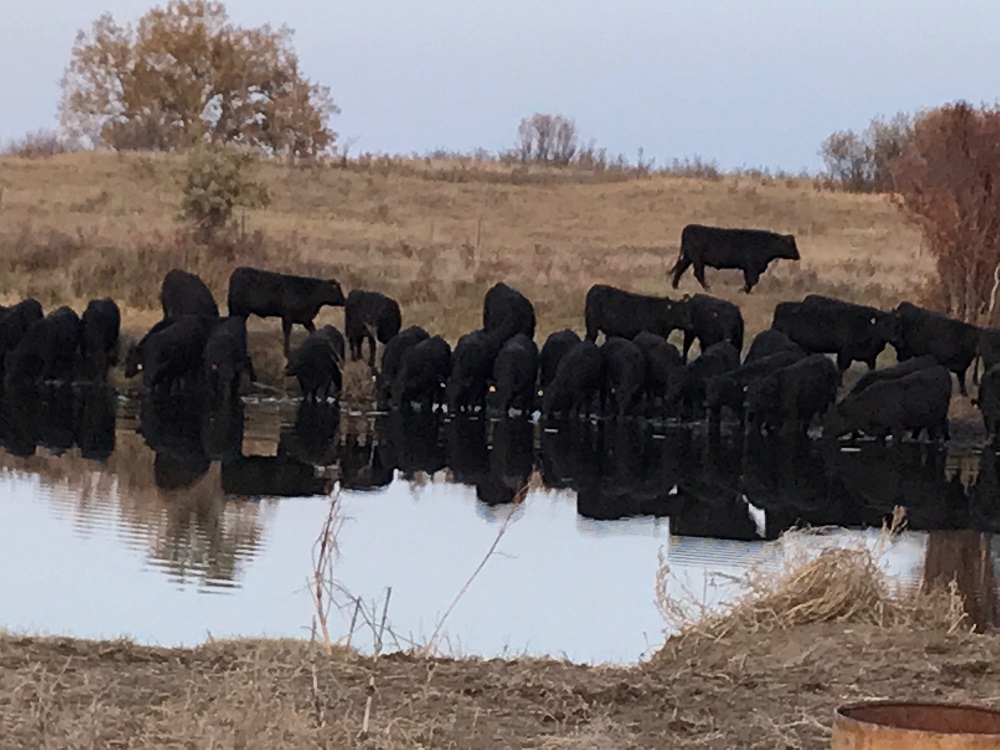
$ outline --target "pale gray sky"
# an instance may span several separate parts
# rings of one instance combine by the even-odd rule
[[[743,3],[653,0],[482,0],[371,0],[309,1],[231,0],[228,11],[238,24],[289,24],[306,74],[329,85],[342,111],[334,126],[344,139],[356,139],[354,150],[395,153],[424,152],[439,147],[460,150],[509,148],[514,142],[519,118],[540,111],[572,116],[584,138],[634,159],[639,147],[661,164],[675,157],[699,155],[724,167],[819,168],[818,145],[834,129],[862,129],[873,115],[909,111],[963,98],[975,103],[996,101],[1000,93],[1000,3],[984,0],[962,2],[844,0],[834,3],[770,0]],[[120,22],[135,20],[153,4],[145,0],[0,0],[0,142],[55,122],[58,83],[76,32],[107,10]]]

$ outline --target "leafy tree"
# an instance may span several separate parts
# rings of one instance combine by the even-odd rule
[[[334,145],[336,136],[327,123],[338,111],[328,88],[313,82],[301,74],[289,27],[240,28],[230,22],[223,3],[212,0],[172,0],[164,7],[151,8],[135,25],[120,26],[109,13],[101,16],[88,32],[79,31],[62,81],[61,120],[66,131],[91,143],[119,149],[177,150],[201,141],[241,144],[275,155],[314,155]]]

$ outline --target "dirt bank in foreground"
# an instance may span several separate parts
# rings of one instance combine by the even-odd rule
[[[190,650],[139,647],[128,643],[8,636],[0,637],[0,731],[3,747],[119,747],[306,748],[310,747],[603,748],[613,747],[828,748],[832,710],[841,702],[872,697],[1000,703],[999,636],[919,632],[824,624],[779,633],[737,636],[721,642],[670,643],[651,662],[632,668],[589,667],[544,660],[448,660],[389,654],[379,662],[368,740],[356,740],[362,723],[372,659],[339,649],[331,651],[296,641],[241,641],[212,644]]]

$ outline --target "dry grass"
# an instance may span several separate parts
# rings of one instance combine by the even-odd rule
[[[704,639],[719,641],[740,633],[758,634],[824,623],[869,625],[881,628],[905,628],[951,632],[963,627],[972,628],[967,622],[964,597],[954,582],[942,577],[934,586],[906,587],[889,579],[881,560],[889,543],[902,529],[902,508],[897,507],[892,525],[884,528],[873,550],[862,541],[822,549],[818,554],[810,550],[810,541],[824,530],[793,530],[783,535],[779,541],[783,553],[779,570],[768,572],[761,563],[752,567],[738,580],[745,592],[737,600],[715,612],[703,612],[692,619],[687,603],[674,600],[666,593],[670,570],[662,558],[657,573],[656,601],[669,629],[677,633],[671,640]]]
[[[583,179],[571,172],[466,160],[357,160],[346,166],[261,164],[259,176],[273,195],[272,207],[245,214],[246,238],[209,252],[178,233],[179,187],[184,160],[163,155],[74,153],[38,159],[0,157],[0,260],[7,272],[0,278],[0,304],[31,293],[47,307],[68,302],[78,307],[93,296],[110,294],[123,304],[127,329],[138,333],[158,317],[158,288],[164,272],[177,265],[199,273],[222,301],[232,267],[247,264],[340,278],[346,288],[378,288],[399,299],[406,324],[415,323],[453,339],[480,323],[482,294],[493,282],[503,278],[532,297],[539,315],[539,335],[567,326],[582,329],[583,296],[592,283],[604,282],[651,293],[668,293],[665,272],[675,260],[681,227],[690,222],[764,227],[796,234],[804,260],[798,263],[778,262],[749,297],[741,294],[735,273],[709,272],[714,293],[741,303],[751,333],[766,326],[775,302],[816,291],[887,306],[914,292],[931,269],[930,259],[921,255],[918,236],[883,198],[817,190],[810,180],[747,175],[704,179],[657,175],[620,182]],[[276,321],[255,321],[251,330],[264,333],[268,349],[279,339]],[[320,321],[341,323],[342,312],[325,308]],[[680,293],[699,290],[693,278],[684,278]]]

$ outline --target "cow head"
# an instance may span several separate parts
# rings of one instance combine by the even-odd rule
[[[330,279],[324,282],[323,289],[322,303],[327,305],[336,306],[341,306],[345,305],[346,300],[341,287],[337,280]]]
[[[795,238],[793,234],[785,234],[787,235],[782,235],[781,252],[778,257],[791,260],[800,260],[800,254],[796,244]]]
[[[128,349],[125,360],[124,367],[124,374],[126,378],[131,378],[138,374],[142,369],[142,358],[141,349],[137,346],[133,345]]]

